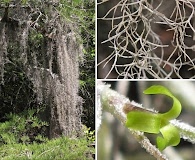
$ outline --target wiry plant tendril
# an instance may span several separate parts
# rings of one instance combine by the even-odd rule
[[[181,71],[192,72],[188,78],[194,78],[194,74],[195,66],[194,67],[195,56],[193,56],[195,49],[195,28],[194,30],[195,22],[193,21],[194,15],[194,1],[190,0],[177,0],[170,2],[170,8],[167,8],[167,2],[163,0],[152,1],[142,0],[120,0],[116,5],[109,10],[105,16],[101,17],[102,20],[111,21],[111,29],[108,35],[108,39],[102,42],[103,43],[110,42],[113,52],[105,59],[97,65],[104,64],[104,67],[111,63],[106,78],[110,75],[113,70],[118,74],[118,78],[167,78],[185,78],[185,76],[181,75]],[[162,27],[164,32],[156,28],[158,26]]]

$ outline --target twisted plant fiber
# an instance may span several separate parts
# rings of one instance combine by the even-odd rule
[[[104,17],[101,17],[102,20],[111,21],[111,29],[108,35],[108,39],[102,43],[110,42],[113,52],[106,58],[97,65],[104,63],[105,66],[112,62],[110,69],[105,78],[109,76],[114,69],[120,78],[170,78],[183,78],[180,74],[182,67],[187,66],[186,71],[194,71],[194,66],[195,56],[193,57],[195,45],[191,44],[195,38],[195,22],[193,22],[194,14],[194,4],[192,0],[174,0],[174,8],[169,15],[165,14],[162,10],[163,3],[167,3],[162,0],[157,1],[137,0],[120,0],[120,2],[108,11]],[[159,34],[157,34],[153,26],[155,25],[167,26],[166,33],[170,32],[172,35],[170,44],[165,44]],[[168,47],[171,47],[172,49],[167,52]],[[190,44],[185,41],[191,41]],[[195,78],[193,76],[189,78]]]

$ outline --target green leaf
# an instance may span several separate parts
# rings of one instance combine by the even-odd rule
[[[168,96],[173,99],[173,105],[171,109],[168,112],[164,113],[158,113],[152,112],[145,110],[138,110],[140,109],[130,111],[127,115],[127,117],[126,126],[135,130],[138,130],[143,132],[157,134],[161,132],[162,136],[158,136],[156,140],[158,148],[161,150],[165,149],[168,146],[174,146],[178,145],[180,141],[180,137],[179,132],[176,127],[175,127],[169,123],[170,120],[178,117],[181,112],[181,105],[178,99],[172,95],[172,94],[169,90],[162,86],[158,85],[155,85],[150,87],[143,92],[146,94],[162,94]]]
[[[177,128],[174,126],[170,124],[168,125],[167,125],[161,128],[160,131],[162,135],[162,137],[160,136],[157,137],[156,142],[159,149],[159,150],[163,150],[168,146],[175,146],[179,144],[180,140],[180,135]]]
[[[147,94],[163,94],[168,96],[173,99],[173,105],[171,109],[167,112],[163,114],[162,113],[162,117],[170,120],[178,117],[181,112],[181,108],[182,108],[180,103],[178,99],[172,95],[172,93],[166,88],[160,85],[155,85],[153,86],[152,86],[147,89],[142,93]]]
[[[22,0],[22,4],[25,5],[26,5],[28,0]]]
[[[168,123],[168,121],[164,119],[158,114],[147,112],[136,111],[132,111],[127,114],[127,119],[126,126],[133,129],[149,133],[158,133],[160,132],[160,128],[164,126]]]

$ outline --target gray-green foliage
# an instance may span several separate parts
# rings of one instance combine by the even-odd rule
[[[0,153],[1,159],[12,160],[24,160],[29,159],[50,160],[59,159],[64,160],[71,160],[69,159],[76,160],[88,160],[92,159],[91,154],[95,153],[94,152],[94,149],[88,147],[89,143],[86,139],[87,138],[70,139],[66,137],[62,137],[60,138],[51,140],[41,144],[35,143],[29,145],[23,144],[16,144],[4,145],[0,147]]]
[[[92,159],[92,155],[95,151],[90,145],[94,140],[94,132],[90,131],[88,128],[84,128],[83,132],[85,132],[83,136],[79,138],[73,138],[71,139],[67,137],[61,137],[56,139],[48,140],[44,135],[44,129],[47,125],[47,123],[41,121],[35,114],[36,114],[34,110],[28,110],[28,112],[19,115],[13,114],[6,115],[10,120],[0,124],[0,155],[1,159],[11,160],[36,159],[42,160],[43,159],[47,160],[52,159],[72,159],[79,160]]]
[[[7,115],[7,118],[10,120],[3,123],[0,123],[0,145],[8,144],[8,145],[20,143],[29,144],[35,142],[45,142],[47,139],[44,134],[46,132],[48,124],[47,123],[42,121],[36,116],[35,115],[35,110],[27,110],[29,111],[18,114],[15,114],[11,113]]]

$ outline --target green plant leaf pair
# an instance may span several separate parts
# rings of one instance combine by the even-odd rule
[[[152,112],[145,110],[134,110],[130,111],[127,115],[127,119],[126,126],[135,130],[138,130],[143,132],[157,134],[161,133],[161,135],[157,137],[156,142],[159,149],[159,150],[163,150],[164,149],[168,146],[174,146],[178,145],[180,141],[180,137],[179,132],[176,127],[172,125],[169,121],[178,117],[181,112],[181,105],[178,99],[174,97],[170,91],[164,87],[159,85],[155,85],[150,87],[144,91],[144,94],[162,94],[168,96],[173,99],[173,105],[171,109],[168,112],[164,113],[158,113]]]

